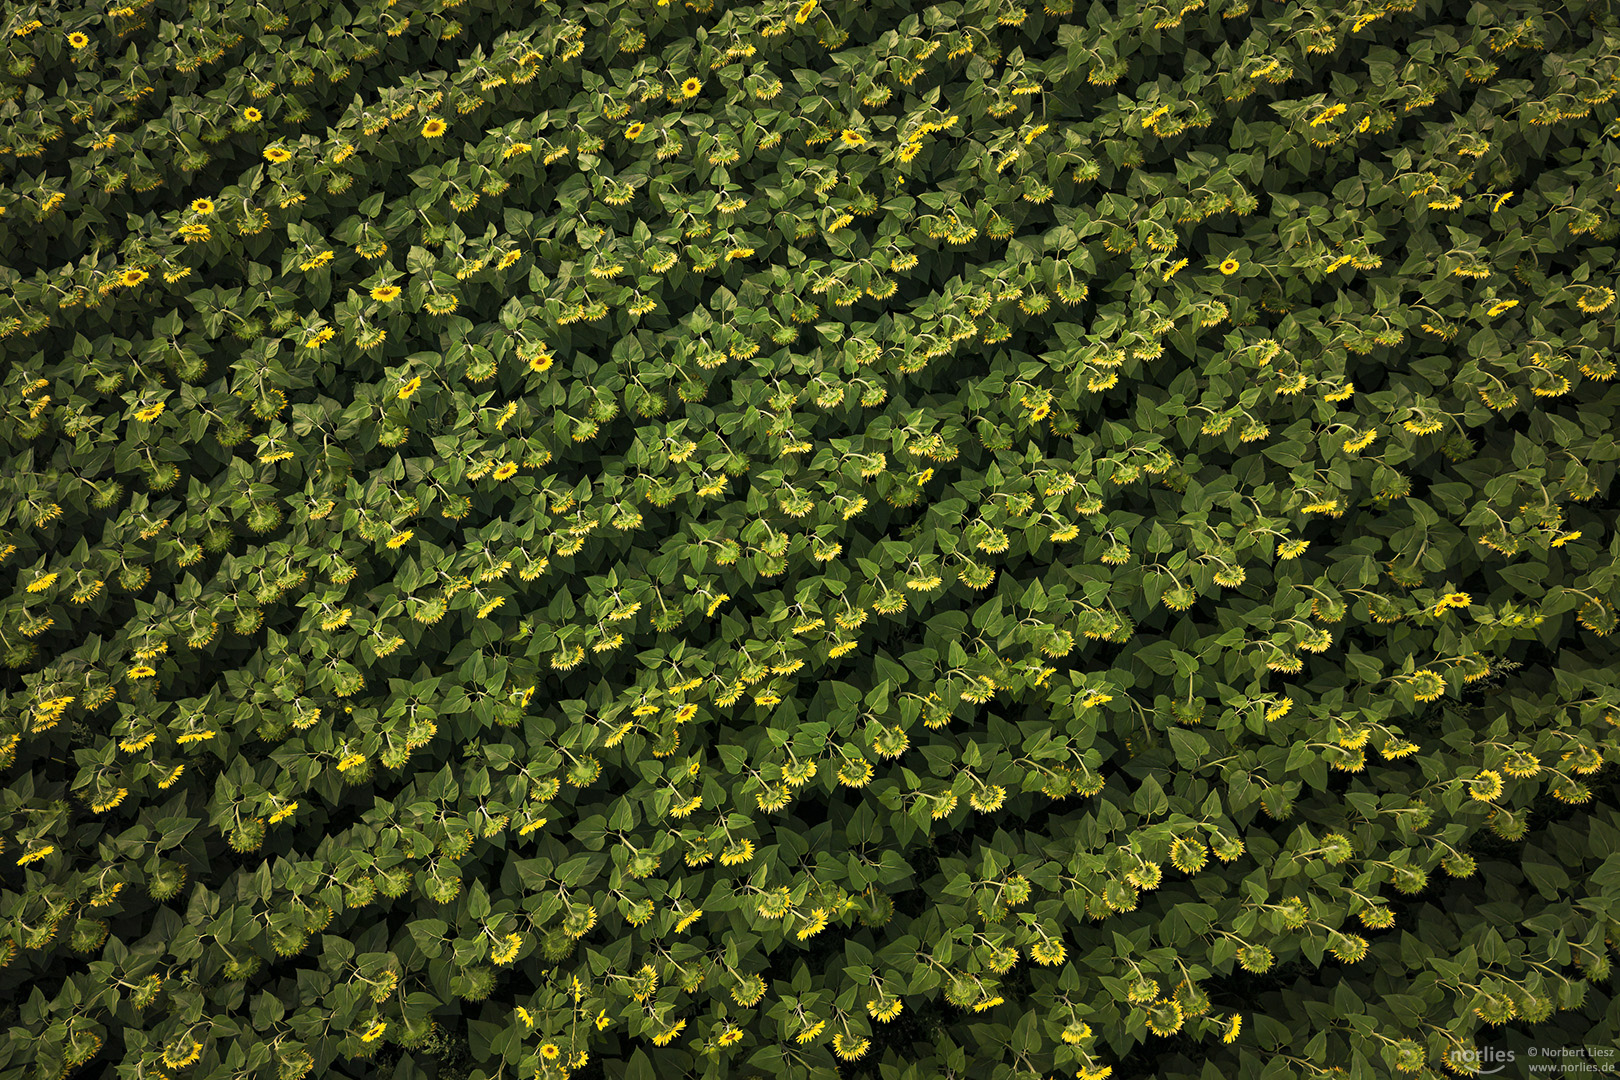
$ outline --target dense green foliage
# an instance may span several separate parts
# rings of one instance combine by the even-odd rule
[[[1440,0],[1075,4],[1067,0],[547,3],[482,0],[150,0],[109,10],[8,3],[0,129],[0,444],[0,1077],[748,1078],[1301,1080],[1474,1072],[1487,1050],[1616,1043],[1610,972],[1620,925],[1620,659],[1616,655],[1616,205],[1620,198],[1620,18],[1608,3]]]

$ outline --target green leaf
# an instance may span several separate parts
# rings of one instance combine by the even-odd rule
[[[647,1054],[639,1048],[634,1050],[623,1073],[623,1080],[658,1080],[657,1075]]]

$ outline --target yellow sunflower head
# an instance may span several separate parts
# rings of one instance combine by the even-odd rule
[[[292,158],[292,153],[280,146],[271,146],[264,150],[263,155],[267,160],[273,163],[284,163]]]
[[[700,91],[702,87],[702,81],[695,77],[692,77],[685,80],[682,84],[681,88],[683,96],[688,98],[695,97]]]
[[[242,113],[243,118],[251,123],[256,123],[262,119],[263,115],[261,111],[255,107],[249,106],[244,109]]]
[[[846,129],[841,132],[840,138],[844,145],[854,147],[864,144],[865,140],[863,136],[852,130]]]
[[[625,134],[626,138],[633,140],[637,138],[645,129],[644,123],[638,122],[631,125],[626,129]]]
[[[84,32],[74,32],[69,34],[67,40],[71,47],[75,49],[84,49],[89,43],[90,39]]]
[[[215,205],[212,200],[205,198],[200,198],[193,201],[190,208],[195,212],[201,215],[210,215],[214,213],[215,209]]]
[[[402,291],[399,286],[389,285],[383,285],[372,289],[370,294],[373,299],[380,302],[389,302],[397,298]]]
[[[447,123],[438,117],[430,117],[423,125],[421,133],[425,138],[436,138],[442,136],[447,129]]]
[[[1222,273],[1229,276],[1237,271],[1241,265],[1239,261],[1234,258],[1229,257],[1220,264],[1219,268]]]

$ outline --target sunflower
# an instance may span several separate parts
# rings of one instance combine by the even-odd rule
[[[119,279],[120,283],[126,287],[132,287],[140,284],[150,276],[146,271],[136,268],[130,268],[123,271]]]
[[[729,866],[738,865],[750,861],[754,856],[755,850],[752,841],[745,839],[730,841],[722,852],[720,861],[724,865]]]
[[[384,285],[373,288],[370,293],[372,299],[381,302],[389,302],[395,300],[402,293],[400,287],[393,285]]]
[[[1492,770],[1482,770],[1477,776],[1467,782],[1470,797],[1477,801],[1488,802],[1501,796],[1505,787],[1500,773]]]
[[[291,152],[280,146],[272,146],[267,148],[262,152],[265,159],[273,163],[284,163],[293,158]]]
[[[1229,257],[1220,264],[1219,269],[1223,274],[1229,276],[1237,271],[1241,265],[1239,261],[1234,258]]]
[[[795,14],[795,22],[799,24],[804,24],[816,10],[818,6],[818,0],[806,0],[800,5]]]
[[[250,123],[258,123],[263,117],[262,112],[255,107],[249,106],[243,110],[242,115],[245,120]]]
[[[639,137],[645,129],[645,123],[638,122],[629,126],[625,132],[625,138],[633,140]]]
[[[205,198],[198,198],[192,202],[191,209],[196,213],[202,215],[212,215],[215,211],[215,205],[212,200]]]
[[[685,80],[681,86],[681,91],[684,97],[690,98],[696,96],[700,91],[702,87],[702,81],[695,77],[692,77]]]
[[[1149,1029],[1155,1034],[1161,1036],[1168,1036],[1181,1029],[1185,1022],[1184,1012],[1180,1004],[1172,1000],[1165,1000],[1149,1005],[1146,1022]]]
[[[849,129],[844,129],[841,133],[840,138],[844,145],[851,147],[857,147],[865,143],[865,138],[858,133]]]
[[[1037,963],[1047,967],[1063,962],[1066,956],[1066,948],[1061,941],[1043,939],[1032,947],[1031,956]]]
[[[74,32],[69,34],[67,40],[71,47],[75,49],[84,49],[89,43],[90,39],[84,32]]]
[[[436,138],[442,136],[447,129],[447,123],[438,117],[429,117],[421,128],[421,134],[428,138]]]

